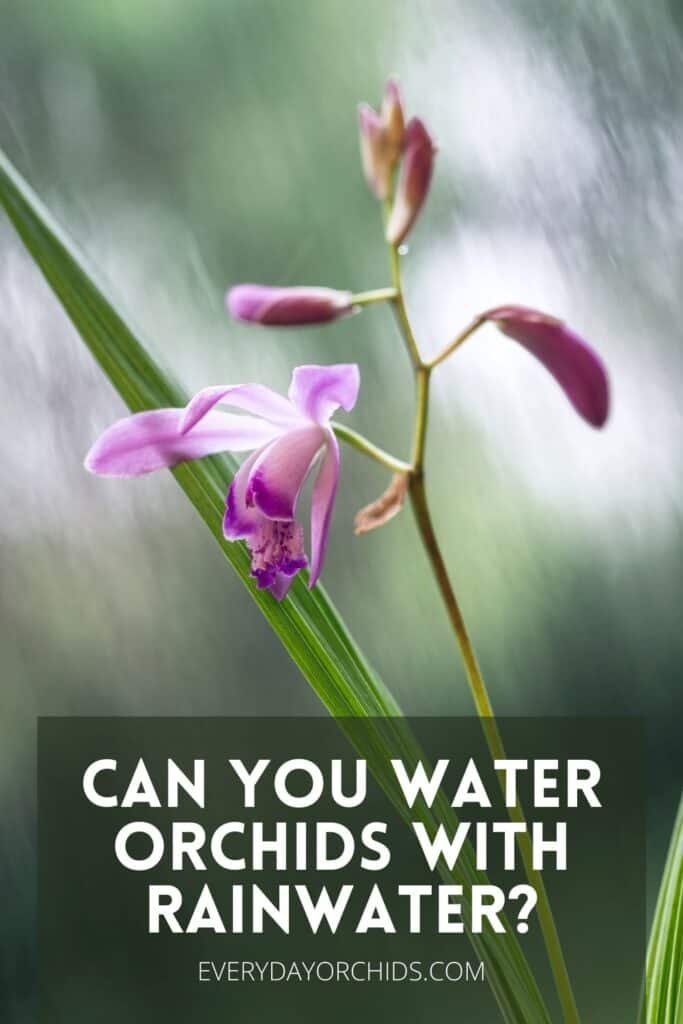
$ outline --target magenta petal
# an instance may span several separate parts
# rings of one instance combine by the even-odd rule
[[[247,540],[252,558],[251,574],[256,580],[259,589],[271,589],[274,593],[281,589],[281,576],[292,577],[308,564],[304,551],[303,527],[295,521],[289,522],[274,521],[262,516],[256,529]]]
[[[535,310],[519,306],[504,306],[489,311],[481,317],[495,323],[503,333],[517,341],[539,360],[555,378],[578,413],[594,427],[599,428],[606,422],[609,410],[609,384],[606,369],[601,359],[584,341],[561,321]]]
[[[185,434],[181,433],[182,409],[163,409],[139,413],[119,421],[106,430],[91,448],[85,460],[85,466],[90,472],[105,476],[122,477],[135,477],[188,460],[223,451],[242,451],[262,446],[278,434],[277,428],[262,420],[215,411],[206,416],[195,429]]]
[[[288,394],[291,401],[302,413],[317,423],[325,424],[340,406],[346,411],[351,411],[356,403],[360,384],[360,378],[358,366],[354,364],[338,364],[329,366],[305,365],[294,369]]]
[[[242,385],[217,385],[204,388],[193,397],[185,409],[182,424],[182,432],[190,431],[217,403],[224,402],[283,427],[291,426],[296,423],[298,416],[290,401],[268,387],[258,384],[246,384]]]
[[[275,326],[294,326],[328,322],[352,312],[351,292],[313,286],[275,287],[256,284],[243,284],[234,287],[227,293],[226,300],[229,312],[235,319]]]
[[[263,454],[262,450],[254,453],[246,459],[233,479],[227,498],[223,527],[224,536],[229,540],[247,539],[252,561],[252,575],[256,580],[259,589],[270,589],[277,600],[282,600],[286,595],[294,575],[308,563],[303,549],[303,531],[300,525],[294,521],[282,522],[272,520],[263,515],[255,505],[246,501],[250,475],[255,464]]]
[[[276,600],[280,602],[285,598],[290,588],[293,581],[293,576],[287,576],[282,573],[278,573],[269,588]]]
[[[259,449],[246,458],[234,476],[227,495],[225,513],[223,521],[223,531],[225,538],[232,541],[245,538],[252,534],[262,515],[252,506],[248,506],[246,500],[247,489],[250,475],[255,463],[263,453],[263,449]]]
[[[246,494],[246,505],[255,505],[264,516],[274,520],[290,521],[294,519],[297,498],[315,458],[325,440],[325,435],[322,429],[315,424],[287,432],[267,446],[254,465],[249,478]]]
[[[319,577],[324,563],[337,488],[340,464],[339,446],[333,431],[328,430],[326,451],[314,485],[311,510],[311,569],[308,587],[313,588]]]

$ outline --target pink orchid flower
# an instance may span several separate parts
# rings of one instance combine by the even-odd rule
[[[339,476],[340,458],[338,444],[329,420],[339,407],[349,412],[355,405],[359,388],[359,370],[355,364],[340,364],[328,366],[306,365],[294,369],[287,398],[260,384],[213,386],[199,391],[184,409],[164,409],[138,413],[115,423],[97,440],[85,459],[88,471],[104,476],[133,477],[223,451],[252,451],[234,477],[227,498],[223,529],[227,540],[246,540],[252,555],[252,574],[260,589],[268,588],[279,601],[285,597],[295,574],[309,563],[304,550],[304,529],[296,517],[297,502],[304,483],[315,463],[320,460],[311,500],[311,558],[309,588],[316,584],[323,566]],[[248,415],[236,415],[215,409],[222,402],[235,406]]]

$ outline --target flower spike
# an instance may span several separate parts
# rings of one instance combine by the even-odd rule
[[[351,292],[319,287],[298,286],[294,287],[274,287],[257,284],[241,284],[230,289],[226,296],[226,305],[231,315],[238,320],[272,326],[298,326],[323,323],[335,320],[353,312]]]
[[[133,477],[221,451],[252,451],[237,471],[227,495],[223,529],[227,540],[245,539],[252,555],[252,573],[260,589],[268,588],[278,601],[284,598],[296,573],[307,565],[302,524],[297,519],[297,501],[304,482],[322,454],[314,485],[311,507],[311,569],[308,587],[314,586],[322,570],[337,489],[340,462],[338,445],[329,421],[338,408],[353,409],[359,389],[359,368],[351,363],[328,366],[303,366],[295,368],[287,399],[260,384],[209,387],[196,394],[185,409],[163,409],[139,413],[113,424],[94,444],[85,460],[87,470],[103,476]],[[221,401],[241,409],[247,415],[235,415],[215,409]]]
[[[387,241],[392,245],[399,245],[409,232],[427,196],[431,179],[436,148],[422,121],[414,117],[408,124],[405,130],[405,148],[400,177],[392,210],[387,226],[386,235]]]
[[[540,361],[555,378],[578,413],[593,427],[600,428],[605,424],[609,411],[609,384],[607,372],[601,359],[586,343],[562,321],[536,310],[521,306],[508,305],[490,309],[478,319],[492,321],[505,334],[518,342]]]

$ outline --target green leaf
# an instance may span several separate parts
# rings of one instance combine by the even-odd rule
[[[309,591],[300,577],[296,579],[287,599],[279,605],[267,591],[258,591],[250,576],[250,558],[243,543],[226,543],[221,530],[225,496],[237,464],[227,455],[181,465],[173,470],[176,480],[211,531],[224,554],[312,688],[363,757],[404,819],[408,814],[387,763],[391,757],[401,757],[408,762],[425,760],[394,698],[368,664],[322,587]],[[0,150],[0,200],[25,245],[65,309],[90,351],[131,411],[184,405],[188,397],[155,363],[113,302],[83,255]],[[528,963],[513,932],[502,935],[485,934],[469,937],[486,968],[486,976],[507,1024],[549,1024],[550,1018]],[[470,848],[447,880],[467,887],[474,882],[486,882],[486,876],[476,871]],[[432,831],[440,821],[453,828],[455,815],[443,798],[433,811],[424,807],[418,813]]]
[[[651,933],[646,966],[643,1000],[639,1019],[641,1024],[683,1024],[683,803],[682,799],[675,825],[660,890]]]

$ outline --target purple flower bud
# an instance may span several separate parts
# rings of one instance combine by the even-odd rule
[[[414,117],[406,127],[404,137],[404,154],[399,181],[392,211],[388,222],[386,236],[389,243],[393,245],[399,245],[409,232],[423,204],[428,192],[432,174],[436,149],[422,121]]]
[[[352,312],[351,292],[319,287],[274,287],[256,284],[241,284],[230,289],[225,299],[229,312],[235,319],[267,325],[292,326],[330,322]]]
[[[359,119],[361,158],[366,179],[371,189],[379,200],[385,200],[391,192],[392,174],[400,158],[403,146],[404,132],[404,118],[399,88],[396,80],[390,79],[387,84],[380,114],[367,104],[359,105]]]
[[[540,361],[555,378],[578,413],[594,427],[602,427],[607,419],[609,408],[609,385],[607,373],[602,361],[592,349],[560,320],[538,311],[524,307],[511,305],[496,308],[483,313],[480,319],[494,322],[503,333],[517,341]]]

